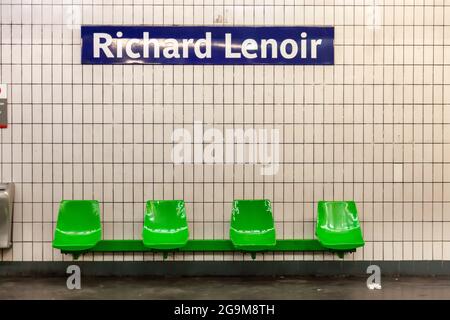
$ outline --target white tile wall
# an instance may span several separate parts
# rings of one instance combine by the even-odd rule
[[[372,260],[450,259],[450,2],[446,0],[265,0],[182,0],[164,1],[58,0],[24,1],[0,0],[0,83],[9,83],[9,129],[0,130],[0,181],[15,181],[17,189],[13,249],[0,251],[0,261],[55,261],[69,259],[50,247],[60,199],[95,198],[102,202],[102,217],[105,239],[140,238],[144,200],[182,198],[186,200],[192,238],[227,238],[231,203],[234,198],[268,198],[274,201],[278,238],[314,238],[315,204],[320,199],[353,199],[357,201],[367,246],[345,259]],[[335,25],[335,66],[205,66],[117,65],[93,66],[80,64],[80,38],[79,24],[292,25]],[[170,135],[174,127],[189,126],[195,121],[212,123],[219,128],[230,126],[277,128],[281,130],[281,169],[276,176],[260,176],[258,165],[172,165],[170,154]],[[318,253],[268,253],[257,258],[267,260],[312,260],[335,259],[332,255]],[[161,260],[160,254],[86,254],[84,260]],[[251,258],[240,254],[186,254],[174,255],[174,260],[240,260]]]

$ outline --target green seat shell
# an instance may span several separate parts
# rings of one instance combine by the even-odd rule
[[[271,203],[269,200],[234,200],[233,204],[231,221],[230,226],[230,238],[235,248],[247,251],[260,251],[269,250],[276,245],[276,238]]]
[[[66,251],[81,251],[93,248],[101,239],[102,235],[102,230],[100,218],[100,209],[98,201],[94,200],[62,200],[60,204],[56,228],[55,231],[53,243],[53,247],[59,249]]]
[[[146,208],[144,218],[144,226],[142,234],[144,245],[149,248],[165,250],[179,248],[185,246],[188,240],[189,234],[186,216],[185,204],[183,200],[151,200],[146,202]]]
[[[354,201],[318,201],[318,215],[316,229],[316,235],[320,243],[327,248],[337,250],[352,250],[364,246],[365,243],[363,239],[361,228],[358,217],[356,205]]]

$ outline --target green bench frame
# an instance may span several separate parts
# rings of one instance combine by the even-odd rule
[[[99,235],[88,244],[83,242],[75,245],[68,244],[61,240],[61,232],[66,236],[72,234],[75,240],[83,231],[79,220],[89,220],[91,225],[85,228],[89,231],[100,222],[98,202],[94,200],[62,200],[60,206],[53,247],[61,250],[62,254],[72,254],[76,260],[81,254],[92,252],[162,252],[165,259],[170,252],[239,252],[250,253],[254,260],[257,252],[292,252],[305,251],[330,252],[335,253],[342,258],[345,253],[355,252],[356,248],[364,246],[364,242],[354,201],[320,201],[318,207],[318,219],[316,229],[317,239],[275,239],[275,232],[270,200],[234,200],[230,228],[230,240],[214,239],[201,239],[187,240],[188,230],[182,226],[187,225],[183,200],[160,200],[148,201],[144,218],[143,240],[101,240]],[[147,241],[146,232],[151,229],[155,231],[159,230],[160,234],[153,235],[154,241]],[[165,232],[170,229],[175,235],[175,240],[169,243]],[[80,210],[80,208],[92,208],[91,212]],[[172,219],[163,219],[168,216]]]

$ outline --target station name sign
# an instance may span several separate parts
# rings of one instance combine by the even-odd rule
[[[299,65],[325,65],[334,64],[334,27],[306,27],[296,26],[280,27],[188,26],[100,26],[90,25],[81,27],[82,47],[82,64],[89,64],[190,64],[243,65],[274,64]]]

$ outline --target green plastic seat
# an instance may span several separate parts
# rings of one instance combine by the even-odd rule
[[[173,249],[185,246],[188,240],[189,234],[186,216],[185,205],[184,200],[152,200],[146,202],[146,209],[144,219],[143,238],[143,242],[146,247],[163,250],[166,249]]]
[[[60,205],[55,233],[52,247],[66,251],[82,251],[92,248],[101,240],[102,234],[102,229],[100,219],[100,210],[98,201],[94,200],[62,200]]]
[[[358,217],[356,205],[354,201],[319,201],[318,206],[318,216],[316,230],[316,235],[320,243],[326,248],[338,250],[352,250],[365,245]]]
[[[234,246],[238,249],[249,251],[261,251],[268,250],[276,245],[276,238],[273,218],[271,204],[269,200],[234,200],[230,228],[230,238]]]

